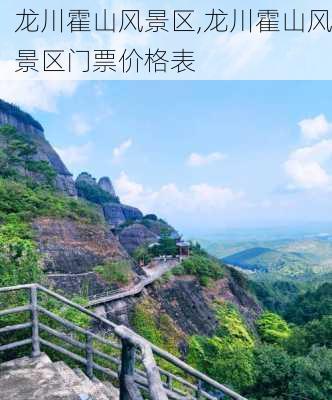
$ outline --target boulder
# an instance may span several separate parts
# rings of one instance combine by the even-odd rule
[[[104,216],[107,222],[111,225],[115,227],[124,223],[128,221],[134,221],[142,219],[143,215],[141,211],[137,208],[121,204],[113,203],[108,203],[104,205],[103,204]]]
[[[145,244],[150,244],[155,242],[159,239],[157,235],[152,232],[143,225],[138,223],[135,223],[123,229],[119,234],[119,239],[122,246],[126,249],[129,254],[132,254],[135,250],[138,247]]]
[[[122,205],[115,203],[108,203],[104,205],[103,204],[103,209],[105,220],[112,226],[117,226],[123,224],[126,220],[125,216],[123,212]]]
[[[99,179],[98,183],[99,187],[113,196],[116,197],[116,194],[112,183],[109,177],[103,177]]]

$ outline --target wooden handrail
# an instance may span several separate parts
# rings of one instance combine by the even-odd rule
[[[31,322],[0,329],[0,334],[21,329],[32,328],[32,336],[28,339],[0,346],[0,352],[28,344],[32,344],[32,355],[37,357],[40,353],[40,344],[49,347],[84,364],[88,376],[92,378],[94,369],[102,372],[113,378],[118,375],[114,371],[99,365],[94,361],[94,354],[121,366],[120,377],[120,396],[121,400],[130,400],[131,393],[137,393],[137,387],[127,387],[135,382],[141,387],[147,387],[150,398],[154,400],[178,399],[182,397],[176,389],[172,389],[171,380],[175,380],[194,391],[194,398],[205,398],[209,400],[217,398],[204,387],[208,385],[225,394],[234,400],[246,400],[244,397],[193,368],[176,357],[154,345],[125,326],[118,325],[102,317],[50,290],[38,284],[30,284],[0,288],[0,293],[30,289],[30,305],[16,307],[8,310],[0,311],[0,317],[14,313],[31,312]],[[81,328],[46,309],[38,304],[38,290],[79,311],[110,328],[112,333],[121,340],[122,346],[85,329]],[[86,343],[81,343],[65,334],[47,326],[39,321],[39,313],[44,314],[67,328],[86,335]],[[196,385],[167,371],[161,369],[157,366],[154,354],[175,366],[197,380]],[[85,351],[85,357],[79,356],[63,347],[41,338],[39,333],[40,329],[68,343]],[[93,340],[97,340],[118,350],[122,349],[122,361],[93,348]],[[139,350],[141,354],[140,360],[145,368],[145,374],[135,368],[135,349]],[[166,375],[167,383],[162,382],[160,374]]]

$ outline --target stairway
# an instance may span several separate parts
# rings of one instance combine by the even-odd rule
[[[110,400],[117,400],[119,396],[118,390],[108,383],[103,383],[96,379],[91,380],[79,369],[73,370],[67,366],[64,362],[52,362],[46,354],[43,354],[39,357],[34,359],[26,357],[0,364],[0,399],[3,400]]]

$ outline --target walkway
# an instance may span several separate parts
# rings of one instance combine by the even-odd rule
[[[140,282],[133,286],[129,288],[125,288],[107,292],[101,293],[94,296],[91,296],[88,305],[89,307],[98,305],[121,299],[139,294],[144,288],[160,278],[163,275],[175,267],[179,264],[179,258],[159,258],[153,260],[148,266],[143,268],[144,272],[146,273],[147,277],[142,278]]]

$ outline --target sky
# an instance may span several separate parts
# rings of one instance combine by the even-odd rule
[[[331,103],[332,83],[327,81],[180,81],[24,81],[20,82],[2,81],[0,85],[0,98],[16,103],[29,112],[44,125],[46,137],[56,149],[74,176],[85,170],[96,177],[109,176],[123,202],[140,208],[146,213],[154,212],[185,233],[210,233],[229,228],[292,227],[302,224],[332,222],[332,116]]]

